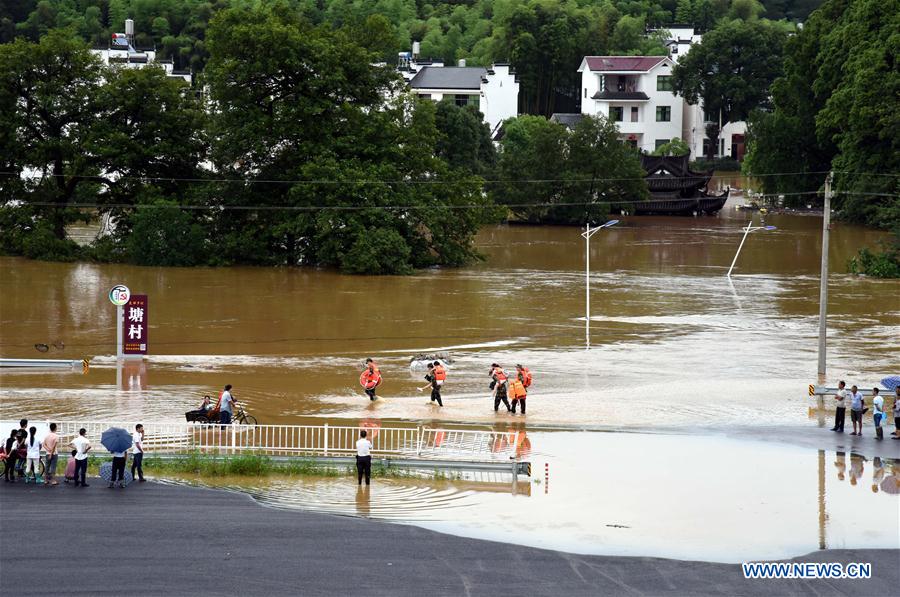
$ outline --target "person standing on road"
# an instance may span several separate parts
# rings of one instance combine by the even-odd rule
[[[91,449],[90,443],[86,437],[86,429],[82,427],[79,431],[79,436],[74,439],[70,444],[76,451],[75,458],[76,462],[75,473],[75,486],[90,487],[86,482],[86,474],[88,462],[88,453]]]
[[[125,489],[124,474],[127,461],[127,450],[120,452],[113,452],[111,475],[111,480],[108,486],[110,488],[114,488],[118,482],[120,488]]]
[[[876,386],[872,391],[873,395],[873,420],[875,427],[876,434],[875,438],[879,440],[883,440],[883,423],[886,417],[884,410],[884,401],[883,397],[879,395],[879,390]]]
[[[232,385],[230,384],[225,385],[219,401],[220,423],[223,426],[231,424],[233,411],[236,402],[231,393]]]
[[[145,482],[142,467],[142,460],[144,453],[143,441],[144,435],[144,429],[142,424],[137,424],[132,437],[134,449],[133,450],[131,470],[132,477],[140,482]],[[139,477],[135,476],[136,471]]]
[[[893,407],[893,413],[895,428],[892,439],[900,440],[900,384],[895,389],[895,399]]]
[[[843,433],[845,420],[846,407],[849,401],[849,393],[845,388],[845,381],[841,380],[839,383],[837,392],[834,396],[834,400],[836,401],[835,420],[834,427],[830,430]]]
[[[25,472],[25,482],[28,483],[28,478],[29,472],[32,476],[32,480],[34,484],[39,484],[38,475],[40,470],[41,452],[42,443],[36,439],[36,427],[32,426],[29,430],[29,437],[26,446],[26,451],[27,457]]]
[[[25,475],[25,468],[27,460],[26,440],[28,435],[28,420],[23,418],[20,422],[20,428],[17,435],[19,452],[16,464],[16,471],[17,475],[21,480]]]
[[[854,431],[850,434],[860,436],[862,435],[864,407],[864,400],[862,395],[858,390],[857,386],[853,385],[851,388],[851,419]]]
[[[4,446],[6,455],[6,459],[4,463],[4,478],[5,482],[15,483],[15,472],[17,460],[17,456],[18,430],[12,429],[9,437],[6,441]]]
[[[367,438],[367,430],[360,430],[360,438],[356,443],[357,453],[356,462],[358,477],[358,485],[362,485],[363,476],[367,486],[370,485],[371,465],[371,454],[372,444]]]
[[[361,385],[371,401],[377,400],[376,389],[382,382],[382,377],[373,359],[367,357],[366,362],[366,367],[362,372],[359,379]]]
[[[58,451],[59,437],[56,433],[57,425],[51,422],[49,426],[50,431],[43,441],[43,448],[45,452],[45,481],[48,486],[59,484],[54,478],[56,474],[56,470],[58,461]]]

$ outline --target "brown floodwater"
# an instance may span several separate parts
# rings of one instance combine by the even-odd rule
[[[0,257],[0,357],[90,358],[89,372],[0,370],[0,418],[34,417],[175,419],[227,383],[261,423],[301,423],[313,418],[489,423],[509,421],[509,414],[494,415],[487,388],[489,363],[526,364],[536,376],[528,401],[528,423],[617,427],[800,423],[809,419],[806,385],[815,381],[821,221],[820,217],[776,214],[765,221],[779,229],[749,236],[730,284],[724,275],[741,238],[741,228],[752,215],[728,207],[717,218],[631,217],[591,238],[591,350],[584,350],[584,242],[576,227],[489,227],[477,236],[484,261],[463,269],[433,269],[411,276],[361,277],[303,268],[167,268],[83,263],[63,264]],[[830,237],[829,377],[868,387],[900,368],[900,282],[847,275],[845,262],[862,246],[874,247],[883,234],[837,222]],[[150,356],[145,362],[117,373],[114,355],[114,308],[107,299],[108,289],[119,282],[149,296]],[[407,366],[413,353],[447,350],[453,359],[440,410],[415,389],[425,382]],[[371,405],[358,386],[358,373],[366,356],[377,359],[385,379],[379,401]],[[37,352],[35,344],[48,344],[48,352]]]

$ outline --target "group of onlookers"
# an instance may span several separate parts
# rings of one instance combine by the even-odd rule
[[[841,380],[834,398],[836,402],[835,423],[831,430],[843,434],[847,408],[849,407],[853,429],[850,435],[862,436],[864,414],[870,409],[866,406],[864,397],[855,384],[848,392],[846,388],[846,382]],[[888,417],[884,407],[884,399],[880,394],[879,388],[875,387],[872,391],[873,422],[875,426],[876,433],[875,438],[880,440],[884,438],[883,429]],[[900,440],[900,387],[898,385],[892,410],[895,430],[891,433],[892,439]]]
[[[13,429],[0,448],[0,460],[4,461],[3,476],[6,483],[14,483],[19,481],[50,486],[59,485],[56,476],[60,445],[60,439],[56,423],[49,423],[49,433],[38,439],[36,426],[28,427],[28,419],[21,419],[19,429]],[[86,436],[86,428],[81,428],[78,434],[69,444],[71,451],[64,474],[65,483],[73,482],[74,486],[88,487],[86,480],[88,456],[93,447]],[[144,430],[142,425],[138,423],[132,436],[133,454],[131,470],[132,477],[144,483],[142,463],[144,448],[143,444]],[[110,487],[125,487],[125,467],[127,460],[127,452],[113,452]]]

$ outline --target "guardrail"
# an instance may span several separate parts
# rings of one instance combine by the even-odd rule
[[[475,462],[509,462],[516,459],[519,432],[412,428],[365,428],[352,426],[258,425],[231,424],[226,426],[194,423],[152,422],[143,421],[145,450],[149,453],[161,454],[198,453],[221,454],[260,454],[278,456],[341,456],[355,455],[360,429],[366,429],[373,444],[372,454],[376,456]],[[55,421],[63,446],[76,436],[80,428],[85,428],[87,436],[97,450],[102,432],[112,427],[120,427],[133,432],[136,422],[118,421]],[[50,421],[31,421],[40,425],[39,437],[45,434]],[[18,427],[17,421],[0,421],[0,428]]]
[[[808,388],[809,396],[825,396],[834,395],[838,392],[839,388],[835,386],[833,387],[809,384]],[[858,390],[861,395],[865,397],[869,397],[873,395],[872,388],[866,388],[858,387]],[[879,387],[879,395],[885,397],[893,395],[895,391]],[[848,385],[845,389],[849,391],[851,387]]]

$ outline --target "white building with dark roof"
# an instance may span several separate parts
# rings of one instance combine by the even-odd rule
[[[106,65],[116,65],[125,68],[144,68],[149,65],[155,65],[162,68],[168,77],[184,80],[189,86],[192,82],[192,74],[188,71],[178,71],[174,69],[174,63],[170,60],[158,60],[155,48],[135,48],[134,43],[134,22],[128,18],[125,22],[126,33],[113,33],[107,48],[94,48],[90,51],[99,58]]]
[[[682,136],[683,99],[672,91],[672,69],[675,61],[666,56],[585,56],[578,70],[582,75],[581,113],[587,115],[601,115],[616,123],[620,133],[620,139],[642,151],[650,152],[674,138]]]
[[[509,64],[503,63],[494,63],[490,68],[465,66],[465,61],[460,61],[460,66],[448,67],[437,61],[422,61],[412,57],[407,53],[400,53],[400,70],[412,91],[422,98],[438,101],[448,97],[453,99],[457,105],[473,105],[482,113],[483,119],[489,126],[493,138],[497,134],[503,121],[518,115],[518,103],[519,83]]]

